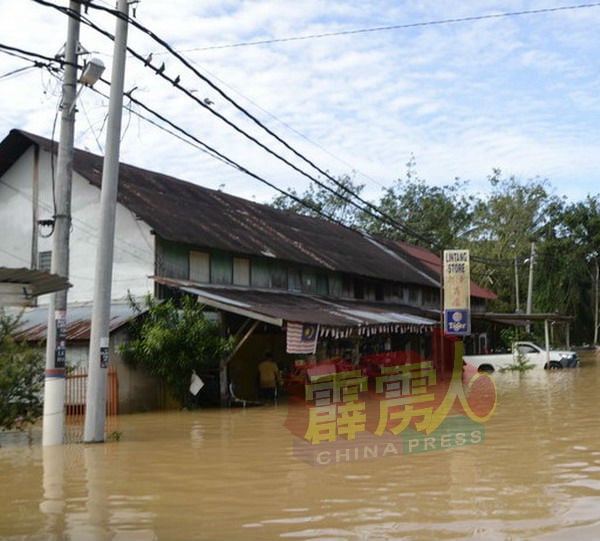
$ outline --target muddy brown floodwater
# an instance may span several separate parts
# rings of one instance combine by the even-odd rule
[[[592,352],[584,353],[582,367],[573,370],[494,374],[498,398],[495,414],[487,423],[481,443],[412,454],[392,453],[355,461],[349,452],[323,454],[320,467],[297,458],[291,432],[285,427],[289,406],[282,403],[274,407],[158,413],[119,416],[115,428],[121,439],[102,444],[75,444],[42,448],[39,428],[34,430],[28,443],[27,436],[10,433],[0,434],[0,539],[5,540],[323,540],[600,540],[600,359]]]

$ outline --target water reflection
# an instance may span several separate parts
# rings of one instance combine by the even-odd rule
[[[485,442],[480,445],[314,468],[293,456],[293,436],[284,426],[288,412],[285,403],[272,407],[120,416],[116,430],[123,434],[122,440],[99,445],[77,444],[42,449],[39,432],[33,432],[34,444],[29,446],[26,436],[3,435],[0,462],[4,489],[0,514],[0,539],[148,540],[161,539],[263,540],[276,538],[333,540],[386,539],[434,540],[445,539],[600,539],[600,441],[597,390],[600,383],[600,367],[594,359],[588,359],[579,370],[495,375],[499,403],[492,419],[486,424]]]

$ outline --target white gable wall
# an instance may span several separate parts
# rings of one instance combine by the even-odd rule
[[[50,231],[49,227],[38,228],[38,236],[33,238],[34,204],[34,150],[32,146],[0,179],[0,222],[3,231],[0,237],[0,266],[15,267],[34,267],[38,257],[32,258],[32,248],[37,243],[37,252],[52,250],[53,237],[44,238]],[[99,238],[100,190],[74,171],[73,178],[71,211],[72,225],[70,237],[70,281],[74,287],[69,289],[68,298],[69,303],[93,300],[96,251]],[[136,296],[142,296],[153,291],[153,282],[147,277],[154,273],[154,238],[147,223],[139,220],[122,205],[117,204],[112,288],[111,299],[116,300],[126,298],[128,290]],[[50,154],[41,150],[39,162],[38,219],[51,219],[53,214]],[[40,297],[39,302],[44,303],[48,298]],[[53,166],[56,172],[56,159]]]

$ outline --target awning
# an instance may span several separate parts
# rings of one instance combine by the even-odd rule
[[[365,335],[385,333],[417,333],[429,331],[431,327],[439,325],[438,321],[428,317],[417,309],[406,305],[346,299],[343,300],[314,295],[299,294],[283,291],[249,289],[202,284],[185,280],[160,277],[152,277],[159,284],[198,296],[198,301],[208,306],[281,327],[288,321],[303,323],[319,324],[320,336],[339,338],[354,334]]]
[[[71,285],[66,278],[40,270],[24,268],[14,268],[0,267],[0,305],[5,306],[26,306],[30,304],[32,299],[37,296],[62,290],[69,288]]]

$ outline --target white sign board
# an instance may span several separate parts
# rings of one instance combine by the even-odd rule
[[[460,335],[470,334],[471,330],[470,303],[470,259],[468,250],[445,250],[443,254],[444,304],[444,329],[447,334]]]

